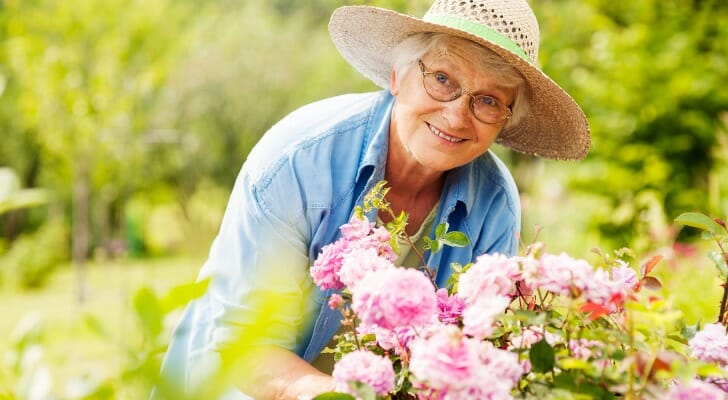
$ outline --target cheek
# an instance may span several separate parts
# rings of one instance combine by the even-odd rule
[[[429,99],[415,96],[408,96],[404,97],[401,97],[400,107],[403,115],[405,115],[409,118],[415,120],[427,119],[438,115],[441,110],[441,106],[440,104]]]
[[[498,135],[500,128],[492,127],[492,129],[484,129],[480,130],[477,134],[478,135],[478,139],[481,145],[489,147],[494,143]]]

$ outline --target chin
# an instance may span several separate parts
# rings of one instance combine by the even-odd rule
[[[463,165],[462,163],[444,162],[440,162],[431,158],[426,158],[419,163],[429,170],[443,173]]]

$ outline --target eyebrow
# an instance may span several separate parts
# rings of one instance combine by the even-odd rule
[[[450,69],[457,69],[457,63],[452,62],[449,58],[445,59],[444,55],[436,58],[429,64],[424,64],[427,69],[432,72],[441,72],[446,74],[451,79],[455,80],[459,86],[463,86],[462,81],[460,78],[461,71],[451,72]],[[476,95],[484,94],[491,95],[507,105],[510,103],[504,100],[506,100],[509,91],[513,91],[515,96],[515,86],[502,85],[497,83],[487,89],[471,91],[471,94]],[[442,61],[437,61],[439,57]],[[469,92],[472,88],[468,87]],[[441,64],[438,66],[434,65],[436,64]],[[511,97],[511,103],[513,100]],[[492,81],[495,82],[494,78]]]

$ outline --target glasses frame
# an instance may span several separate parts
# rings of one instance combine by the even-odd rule
[[[479,121],[485,124],[492,125],[503,123],[512,117],[512,111],[510,107],[502,104],[499,100],[492,96],[480,95],[473,95],[466,89],[464,89],[458,82],[458,92],[448,100],[444,100],[434,97],[432,93],[429,91],[425,82],[427,75],[434,75],[440,73],[449,77],[449,75],[441,71],[428,71],[421,59],[418,59],[418,63],[420,71],[422,74],[422,84],[425,91],[429,97],[436,101],[446,103],[444,102],[449,102],[459,99],[464,93],[470,97],[469,108],[473,116]],[[503,118],[496,121],[486,121],[478,117],[475,112],[474,105],[476,98],[481,97],[488,97],[494,100],[498,106],[505,109],[505,115]]]

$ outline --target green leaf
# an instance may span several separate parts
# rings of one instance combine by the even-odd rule
[[[553,384],[557,388],[561,388],[569,390],[569,392],[573,391],[576,387],[575,381],[577,378],[576,372],[565,372],[555,376]]]
[[[436,240],[433,240],[429,242],[429,248],[432,254],[436,253],[441,249],[441,245],[440,241]]]
[[[133,304],[136,314],[140,321],[145,334],[150,338],[155,338],[162,330],[162,320],[164,315],[161,307],[158,298],[150,288],[140,288],[135,294],[133,298]]]
[[[349,394],[333,392],[328,392],[317,395],[311,399],[313,400],[354,400],[357,399],[353,396]]]
[[[692,339],[695,335],[699,329],[697,324],[693,325],[687,325],[681,328],[680,333],[681,336],[688,340]]]
[[[675,222],[682,225],[698,228],[709,232],[715,235],[725,235],[725,230],[715,220],[704,214],[692,212],[682,214],[675,219]]]
[[[408,214],[403,211],[390,222],[394,230],[395,229],[397,232],[401,232],[405,230],[404,229],[407,223],[408,219]]]
[[[450,266],[452,271],[455,273],[461,273],[463,272],[463,268],[462,264],[456,262],[452,262]]]
[[[401,248],[399,242],[399,241],[396,236],[391,236],[389,243],[393,250],[397,255],[401,254]]]
[[[564,358],[559,361],[560,367],[565,370],[588,370],[592,368],[592,364],[585,360],[574,358]]]
[[[365,214],[365,213],[364,209],[360,206],[356,206],[354,210],[354,213],[357,218],[362,219],[364,218]]]
[[[555,363],[555,352],[553,348],[546,340],[543,339],[532,346],[529,353],[529,358],[532,365],[532,369],[536,372],[545,373],[552,371]]]
[[[722,368],[715,364],[706,363],[699,366],[697,370],[698,375],[706,377],[711,376],[725,376],[726,372]]]
[[[0,198],[0,214],[14,210],[31,207],[47,203],[49,199],[49,195],[48,192],[42,189],[21,189],[10,194],[8,197]]]
[[[557,375],[554,380],[554,386],[557,388],[567,389],[567,393],[552,398],[584,399],[613,399],[616,397],[606,389],[595,383],[584,381],[583,376],[578,372],[571,372],[569,373],[562,373]]]
[[[680,343],[684,345],[688,345],[688,339],[687,339],[681,335],[674,334],[670,334],[666,336],[668,337],[667,338],[676,342]]]
[[[577,387],[575,392],[579,393],[587,394],[589,399],[599,399],[603,400],[616,399],[615,395],[603,387],[593,383],[580,383]]]
[[[463,233],[459,231],[453,231],[445,234],[443,242],[446,245],[454,247],[464,247],[470,244],[469,238]]]
[[[350,387],[354,389],[357,395],[356,398],[359,400],[376,400],[376,393],[372,387],[365,383],[356,381],[354,382],[349,382]]]
[[[190,301],[203,295],[205,292],[209,283],[209,278],[201,281],[186,284],[182,284],[172,288],[160,301],[161,312],[165,315],[177,308],[185,305]]]
[[[105,338],[110,338],[111,336],[108,331],[97,317],[91,314],[84,315],[84,324],[94,333],[100,337]]]
[[[728,267],[722,253],[718,252],[709,252],[708,255],[715,265],[719,273],[721,278],[725,278],[728,277]]]
[[[524,309],[519,309],[515,310],[514,309],[513,318],[516,321],[521,321],[530,325],[541,325],[545,323],[548,319],[548,315],[545,313],[536,312]]]
[[[439,239],[439,238],[443,237],[449,228],[449,223],[445,222],[437,225],[435,232],[435,237]]]
[[[622,349],[616,349],[610,354],[610,358],[616,361],[621,361],[625,359],[627,355],[625,351]]]

